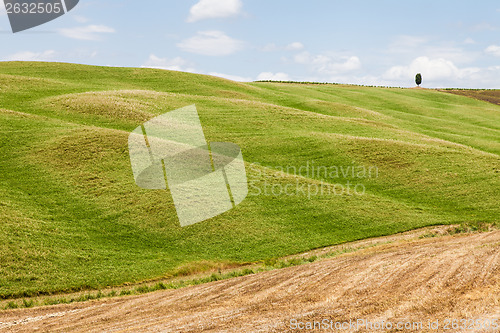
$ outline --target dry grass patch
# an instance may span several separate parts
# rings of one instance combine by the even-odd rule
[[[42,103],[51,110],[85,114],[86,115],[95,115],[117,120],[127,120],[139,122],[144,122],[152,118],[155,115],[150,111],[155,108],[154,103],[143,99],[139,99],[137,95],[119,91],[106,91],[102,92],[88,92],[84,93],[70,94],[54,97],[44,99]]]

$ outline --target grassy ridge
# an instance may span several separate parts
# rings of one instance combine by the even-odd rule
[[[394,233],[426,225],[456,223],[499,222],[500,172],[500,106],[436,91],[331,85],[309,85],[258,83],[244,84],[202,75],[147,69],[93,67],[69,64],[0,62],[0,251],[0,296],[5,298],[25,295],[96,288],[167,276],[179,268],[202,261],[231,263],[262,260],[357,239]],[[207,140],[234,142],[241,147],[247,167],[250,195],[236,208],[208,221],[184,228],[179,226],[169,191],[150,191],[137,188],[132,177],[127,147],[128,133],[143,122],[165,112],[196,103]],[[303,195],[274,195],[269,190],[300,186],[314,190],[320,184],[363,184],[365,195]],[[321,167],[376,167],[377,177],[292,173],[309,163]]]

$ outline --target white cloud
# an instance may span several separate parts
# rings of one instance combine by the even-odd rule
[[[272,52],[280,50],[280,46],[279,48],[275,43],[269,43],[259,49],[264,52]]]
[[[500,46],[494,45],[489,45],[485,50],[486,53],[495,56],[500,57]]]
[[[488,31],[495,31],[499,29],[498,27],[485,22],[482,22],[472,27],[471,30],[475,32]]]
[[[82,40],[100,40],[100,34],[105,33],[114,33],[116,29],[103,25],[90,25],[83,27],[67,28],[63,28],[58,30],[60,34],[66,37]]]
[[[187,39],[177,44],[178,47],[184,51],[203,55],[214,56],[223,56],[232,54],[240,50],[244,47],[244,42],[231,38],[221,31],[199,31],[196,36]]]
[[[458,77],[459,73],[459,69],[450,61],[442,58],[436,59],[431,59],[427,57],[418,57],[408,66],[395,66],[389,69],[383,76],[385,79],[394,80],[400,80],[412,78],[417,73],[422,73],[423,78],[424,76],[428,81],[447,79],[452,79]]]
[[[275,81],[290,81],[291,79],[289,75],[285,73],[280,72],[276,73],[268,72],[262,72],[257,76],[257,80],[260,81],[264,81],[268,80]]]
[[[201,0],[193,6],[192,6],[190,10],[190,14],[187,20],[189,22],[194,22],[205,19],[218,18],[223,18],[240,15],[243,5],[241,0]]]
[[[284,45],[279,46],[275,43],[269,43],[259,49],[264,52],[286,51],[299,51],[303,49],[304,45],[300,42],[293,42],[285,46],[282,46]]]
[[[286,50],[292,51],[296,51],[300,50],[304,48],[304,45],[302,43],[298,42],[293,42],[286,46]]]
[[[312,75],[300,77],[300,81],[330,82],[365,85],[394,86],[410,87],[415,85],[414,80],[416,73],[422,73],[424,87],[444,87],[467,88],[489,88],[496,89],[500,88],[500,82],[497,77],[500,77],[500,66],[491,66],[486,68],[468,66],[468,67],[457,66],[455,62],[445,58],[434,58],[423,56],[410,61],[408,65],[394,66],[381,73],[363,73],[360,71],[349,71],[341,73],[333,73],[329,74],[324,72],[318,71]],[[310,55],[302,58],[294,59],[300,61],[310,60]],[[319,63],[328,62],[322,58],[317,58]]]
[[[70,61],[74,62],[74,61],[78,62],[87,61],[90,59],[96,58],[99,54],[99,52],[92,49],[78,48],[70,51],[67,51],[63,54],[65,59],[73,59]]]
[[[395,66],[391,68],[383,74],[382,78],[388,80],[392,85],[411,86],[416,73],[422,73],[424,84],[428,82],[429,86],[438,87],[477,88],[498,88],[499,83],[495,81],[494,75],[500,75],[500,66],[487,68],[471,67],[459,68],[451,61],[443,58],[433,59],[426,57],[418,57],[407,66]]]
[[[209,72],[208,75],[216,76],[234,81],[243,82],[249,82],[253,81],[252,78],[248,77],[244,77],[235,75],[221,73],[213,72]]]
[[[4,59],[10,61],[50,61],[55,59],[56,53],[54,50],[46,50],[48,51],[40,52],[32,52],[28,51],[20,52],[13,54]]]
[[[497,77],[500,77],[500,66],[482,67],[463,67],[457,66],[454,62],[449,59],[441,58],[433,58],[422,56],[413,60],[409,65],[392,67],[388,70],[380,77],[379,82],[387,82],[383,85],[402,86],[413,86],[416,73],[421,73],[423,78],[423,85],[429,87],[443,87],[466,88],[489,88],[496,89],[500,88],[500,82]]]
[[[147,68],[155,68],[160,69],[180,71],[189,72],[195,72],[195,69],[191,67],[192,65],[186,60],[180,57],[176,57],[171,59],[167,58],[160,58],[153,54],[151,54],[146,62],[141,66]]]
[[[306,51],[299,54],[295,55],[294,60],[296,63],[310,66],[314,71],[323,74],[327,74],[331,75],[353,71],[357,70],[361,68],[361,63],[360,59],[356,56],[334,56],[325,54],[313,55]]]
[[[464,82],[467,88],[483,88],[500,89],[500,83],[498,79],[500,76],[500,66],[490,66],[492,67],[483,68],[471,73],[466,77],[468,79],[461,81]]]
[[[473,44],[477,43],[475,41],[475,40],[469,37],[470,38],[466,38],[463,43],[466,44],[470,44],[468,45]]]

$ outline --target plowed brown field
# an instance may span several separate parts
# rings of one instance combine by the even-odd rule
[[[31,332],[35,331],[58,332],[251,332],[282,332],[295,331],[291,319],[304,323],[324,320],[339,322],[362,319],[375,323],[384,321],[393,323],[422,322],[422,328],[414,331],[455,332],[460,329],[444,329],[446,319],[475,319],[484,320],[467,331],[484,331],[479,326],[487,319],[500,321],[500,230],[490,232],[409,240],[405,239],[360,250],[356,252],[299,266],[282,269],[175,290],[160,291],[138,296],[122,297],[77,304],[5,311],[0,313],[0,330],[11,332]],[[440,322],[439,330],[427,329],[428,320]],[[358,328],[343,331],[369,331],[361,324]]]
[[[500,105],[500,90],[441,90],[443,91],[458,95],[460,95],[481,100],[495,104]]]

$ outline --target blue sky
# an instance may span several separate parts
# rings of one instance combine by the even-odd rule
[[[0,8],[0,60],[25,60],[58,61],[109,66],[152,67],[216,75],[243,81],[266,79],[330,82],[410,87],[414,85],[414,77],[417,72],[422,72],[424,87],[449,87],[500,88],[500,3],[496,1],[395,1],[273,0],[216,0],[156,1],[80,0],[79,5],[67,14],[51,22],[24,32],[12,34],[5,9]]]

